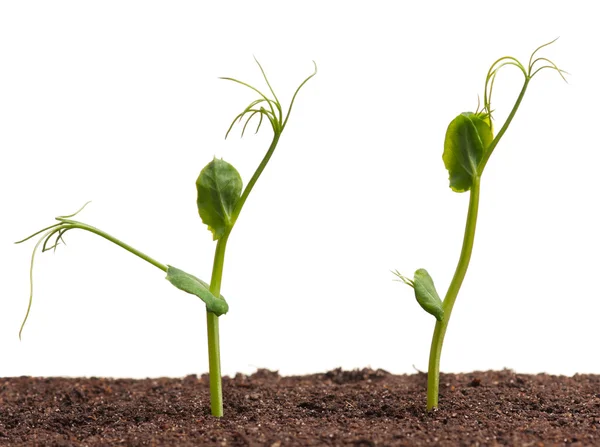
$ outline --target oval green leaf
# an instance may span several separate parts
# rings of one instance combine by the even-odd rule
[[[168,265],[166,279],[170,282],[177,288],[188,293],[198,296],[206,305],[206,310],[212,312],[218,316],[222,315],[228,312],[228,305],[223,297],[217,298],[210,292],[208,284],[196,277],[172,266]]]
[[[472,187],[474,177],[478,174],[478,167],[485,151],[490,145],[493,139],[492,130],[489,123],[489,117],[484,114],[476,114],[469,112],[465,112],[456,117],[449,125],[446,133],[444,145],[443,160],[446,168],[449,172],[450,187],[457,192],[466,192]]]
[[[482,143],[484,153],[487,152],[493,140],[493,126],[489,115],[480,113],[478,114],[470,114],[471,119],[475,126]]]
[[[442,321],[444,316],[444,312],[441,300],[435,288],[432,278],[425,269],[419,269],[415,271],[413,282],[416,299],[420,306],[427,312],[435,317],[438,321]]]
[[[197,203],[199,214],[203,222],[213,234],[213,240],[217,240],[229,232],[233,225],[234,221],[232,215],[233,212],[242,192],[242,180],[236,169],[230,164],[221,159],[214,158],[201,172],[196,182],[197,192]]]

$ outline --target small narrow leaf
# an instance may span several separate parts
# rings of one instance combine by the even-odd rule
[[[456,117],[449,125],[446,133],[444,145],[443,160],[446,168],[449,172],[450,187],[457,192],[466,192],[472,187],[474,177],[478,175],[477,170],[485,150],[489,147],[493,139],[492,130],[489,123],[489,117],[484,114],[474,114],[470,112],[465,112]]]
[[[419,269],[415,271],[414,278],[414,288],[417,301],[424,310],[434,316],[438,321],[442,321],[444,316],[444,312],[441,300],[436,290],[432,279],[425,269]]]
[[[206,305],[207,310],[219,316],[228,312],[228,305],[223,297],[217,298],[210,292],[208,284],[196,277],[174,267],[169,265],[167,271],[166,279],[170,282],[177,288],[188,293],[198,296]]]
[[[400,273],[397,269],[396,271],[392,271],[393,274],[399,278],[399,280],[394,280],[397,281],[402,282],[407,285],[413,288],[414,288],[414,282]]]
[[[218,240],[232,228],[234,222],[232,216],[233,212],[242,192],[242,181],[240,176],[236,169],[230,164],[221,159],[214,158],[201,172],[196,182],[198,196],[197,203],[199,214],[202,220],[213,234],[213,240]]]

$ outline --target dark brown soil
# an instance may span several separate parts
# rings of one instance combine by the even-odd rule
[[[204,445],[227,446],[330,446],[341,445],[364,446],[384,445],[495,446],[552,446],[557,445],[600,446],[600,375],[577,375],[573,377],[517,374],[511,371],[485,372],[441,376],[440,410],[430,413],[424,411],[426,375],[391,375],[384,371],[367,369],[360,371],[335,370],[324,374],[281,378],[277,373],[261,370],[250,376],[241,375],[224,379],[225,416],[219,420],[209,415],[208,377],[189,376],[183,379],[129,379],[0,378],[0,446],[18,445],[37,446],[191,446]]]

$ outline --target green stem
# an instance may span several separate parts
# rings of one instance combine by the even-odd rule
[[[493,140],[488,149],[484,153],[481,161],[478,167],[478,176],[481,177],[484,169],[493,151],[504,134],[508,128],[516,113],[521,103],[527,89],[531,77],[526,76],[524,84],[518,97],[510,113],[499,132]]]
[[[275,131],[273,139],[269,148],[243,192],[232,214],[232,219],[233,221],[232,228],[235,223],[249,195],[269,161],[274,152],[279,140],[281,133]]]
[[[442,347],[446,331],[455,301],[466,274],[469,264],[473,247],[477,220],[480,190],[480,177],[475,176],[471,188],[468,212],[464,236],[460,257],[452,280],[443,302],[444,314],[443,320],[436,323],[431,345],[428,372],[427,407],[428,410],[438,406],[439,386],[440,362]]]
[[[122,241],[99,229],[83,223],[66,219],[58,219],[65,224],[68,225],[68,229],[74,229],[76,228],[88,231],[102,237],[107,240],[123,248],[129,252],[137,256],[165,272],[167,272],[168,267],[140,251]]]
[[[207,312],[207,327],[208,343],[209,365],[209,376],[210,390],[211,412],[214,417],[223,417],[223,403],[221,374],[220,353],[219,326],[219,321],[218,316],[211,312]],[[210,286],[210,291],[214,296],[219,297],[220,295],[221,284],[224,262],[225,251],[229,233],[227,233],[217,241]]]
[[[273,139],[265,155],[241,195],[232,214],[232,222],[227,233],[218,240],[216,248],[210,287],[211,293],[216,297],[220,296],[221,283],[226,245],[230,233],[249,195],[273,154],[289,115],[289,110],[283,125],[281,121],[281,109],[274,93],[265,75],[266,82],[275,98],[275,103],[279,112],[279,120],[275,114],[271,102],[264,95],[254,88],[244,83],[228,78],[234,81],[247,86],[259,93],[267,102],[271,108],[273,118],[269,117],[274,131]],[[219,324],[218,317],[213,313],[207,311],[207,325],[208,337],[211,410],[213,416],[220,418],[223,414],[223,404],[220,361],[219,330]],[[298,91],[314,74],[302,83],[294,95],[290,109]]]
[[[230,233],[241,211],[246,200],[258,179],[268,163],[276,147],[281,134],[274,129],[275,133],[269,149],[244,190],[232,214],[232,224],[226,234],[218,240],[216,248],[210,287],[210,291],[214,296],[219,297],[220,292],[226,244]],[[218,316],[211,312],[207,312],[207,325],[209,360],[209,367],[211,406],[211,412],[214,417],[223,417],[223,402],[220,357],[219,328],[219,323]]]

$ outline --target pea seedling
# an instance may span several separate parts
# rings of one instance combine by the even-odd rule
[[[465,232],[459,261],[443,302],[439,297],[431,277],[425,269],[417,269],[412,280],[404,276],[397,271],[393,272],[402,282],[414,288],[416,299],[421,307],[436,318],[436,322],[430,352],[428,371],[427,410],[438,407],[440,360],[443,342],[454,304],[467,271],[473,247],[477,218],[480,193],[480,181],[485,167],[492,153],[512,121],[521,103],[531,79],[542,70],[547,68],[557,71],[564,80],[564,71],[560,69],[550,59],[535,56],[540,49],[553,43],[557,39],[539,47],[532,53],[527,68],[515,58],[509,56],[503,57],[494,62],[488,72],[485,83],[483,109],[458,115],[449,125],[445,137],[443,159],[446,168],[449,172],[450,188],[457,193],[470,191],[470,197]],[[525,79],[522,88],[510,113],[497,135],[493,135],[493,121],[491,103],[492,92],[496,76],[500,69],[506,66],[516,66],[522,73]]]
[[[220,365],[219,326],[219,316],[228,312],[228,304],[220,293],[226,245],[229,236],[250,193],[274,152],[285,127],[298,92],[310,78],[316,75],[317,69],[315,64],[313,73],[302,82],[293,94],[287,113],[285,113],[261,65],[256,61],[272,97],[270,98],[253,86],[233,78],[222,78],[242,85],[254,91],[260,96],[234,118],[226,133],[226,139],[233,127],[245,119],[241,133],[243,135],[249,123],[256,115],[259,119],[255,134],[259,130],[264,117],[270,122],[273,132],[273,138],[265,155],[244,190],[241,176],[233,166],[221,159],[214,158],[201,172],[196,182],[197,192],[197,204],[200,218],[212,233],[213,239],[217,241],[210,285],[192,275],[172,266],[163,264],[116,238],[92,226],[72,219],[78,213],[84,208],[87,204],[74,214],[56,217],[57,222],[16,243],[21,243],[41,234],[40,238],[33,250],[30,267],[30,293],[27,311],[19,333],[20,338],[30,312],[33,294],[33,269],[36,253],[41,245],[42,252],[55,249],[67,231],[74,229],[86,230],[112,242],[153,265],[167,274],[166,279],[172,283],[176,288],[199,297],[206,304],[207,318],[211,411],[213,416],[219,417],[223,416],[223,404]]]

